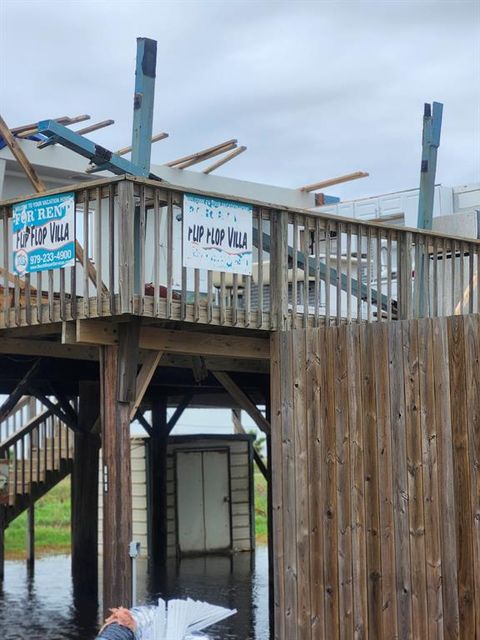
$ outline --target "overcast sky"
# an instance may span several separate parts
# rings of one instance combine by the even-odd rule
[[[0,0],[0,110],[11,127],[44,118],[89,113],[94,121],[113,118],[117,124],[90,136],[112,150],[130,143],[136,43],[137,35],[158,40],[157,76],[154,132],[167,131],[171,137],[153,146],[152,161],[161,163],[234,137],[249,150],[217,172],[223,175],[292,187],[357,170],[370,171],[370,178],[329,189],[327,193],[349,198],[418,186],[423,104],[435,100],[445,104],[437,180],[446,185],[480,182],[480,0],[416,0],[273,2],[238,1],[218,2],[198,0],[187,2],[80,0]]]

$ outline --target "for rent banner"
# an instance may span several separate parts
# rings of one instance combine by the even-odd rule
[[[252,206],[241,203],[214,198],[209,198],[185,193],[184,199],[183,218],[183,266],[188,267],[249,275],[252,273]]]
[[[56,195],[33,199],[13,206],[13,263],[15,273],[21,276],[27,273],[57,269],[62,267],[73,266],[75,262],[75,202],[73,193]]]

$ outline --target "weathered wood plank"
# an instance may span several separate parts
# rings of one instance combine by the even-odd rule
[[[360,332],[357,325],[353,325],[347,330],[348,370],[348,396],[350,427],[351,491],[352,553],[352,579],[354,610],[354,632],[356,638],[368,638],[367,570],[366,549],[365,491],[364,486],[365,479],[364,464],[364,438],[363,427],[364,417],[362,391],[362,371],[360,341]]]
[[[306,412],[306,365],[307,359],[305,330],[292,331],[293,374],[294,402],[295,473],[294,480],[296,488],[296,522],[297,576],[297,634],[298,640],[310,640],[312,636],[310,619],[311,613],[310,586],[310,558],[309,537],[310,527],[309,504],[309,490],[308,479],[309,475],[308,458],[308,446]]]
[[[405,418],[405,402],[404,375],[402,347],[402,336],[403,322],[398,322],[390,325],[389,343],[390,367],[390,396],[392,439],[392,447],[395,454],[393,458],[393,493],[395,536],[396,568],[396,587],[398,626],[399,637],[404,638],[410,637],[412,628],[410,559],[409,536],[408,494]]]
[[[364,462],[365,482],[364,487],[366,522],[367,589],[369,632],[370,636],[380,638],[382,633],[381,551],[379,531],[379,485],[377,455],[377,416],[376,409],[375,364],[371,356],[373,352],[373,333],[371,325],[361,325],[360,330],[360,339],[362,370],[362,395],[364,399]]]
[[[410,539],[411,574],[412,596],[412,637],[427,638],[427,599],[426,586],[424,501],[422,467],[422,448],[420,414],[419,350],[418,337],[418,322],[403,325],[404,365],[405,401],[405,418],[408,490],[408,504]]]
[[[343,326],[334,329],[336,343],[334,369],[336,430],[336,470],[338,525],[337,533],[338,555],[339,607],[340,637],[346,639],[354,637],[353,616],[352,569],[351,504],[351,495],[350,491],[351,477],[349,418],[348,389],[347,364],[347,327]]]
[[[460,632],[460,638],[473,638],[475,634],[474,590],[472,564],[473,552],[472,506],[470,496],[470,482],[467,421],[466,390],[467,385],[465,359],[464,322],[462,316],[452,316],[447,320],[449,355],[449,367],[451,406],[455,513],[458,574],[458,593]],[[461,264],[461,273],[464,268]]]
[[[443,635],[442,615],[443,616],[440,534],[439,487],[437,437],[435,414],[435,408],[433,354],[432,325],[429,320],[419,320],[418,325],[420,387],[420,422],[422,442],[422,461],[425,538],[425,558],[427,587],[428,625],[427,636],[429,640],[443,640]]]
[[[306,417],[307,427],[308,485],[308,494],[310,517],[310,592],[311,612],[310,617],[311,623],[312,639],[319,640],[325,640],[329,637],[325,629],[325,615],[324,611],[325,593],[323,576],[324,556],[323,506],[321,498],[322,469],[325,456],[324,451],[324,424],[322,420],[322,406],[325,400],[325,391],[321,381],[321,366],[319,355],[318,331],[312,330],[307,330],[306,335],[307,362],[306,371],[306,401],[307,413]]]
[[[473,536],[473,575],[475,596],[474,600],[475,620],[475,637],[480,638],[480,316],[465,316],[465,349],[466,371],[466,399],[467,419],[469,440],[468,444],[469,452],[469,471],[471,479],[471,525]]]
[[[381,552],[382,578],[381,584],[382,594],[382,632],[384,637],[397,634],[397,607],[395,590],[396,586],[395,547],[393,504],[393,484],[392,469],[393,457],[390,406],[389,365],[388,338],[388,325],[382,323],[382,325],[373,327],[374,342],[373,358],[376,364],[376,386],[377,444],[379,487],[380,544]]]
[[[439,484],[440,530],[442,566],[442,583],[444,636],[447,640],[459,638],[459,617],[457,583],[457,552],[455,520],[454,472],[453,467],[450,395],[448,357],[448,342],[446,322],[443,318],[436,318],[432,320],[433,335],[433,365],[434,375],[433,380],[435,395],[435,413],[438,455]]]

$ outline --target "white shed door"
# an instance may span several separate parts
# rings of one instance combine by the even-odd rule
[[[229,475],[228,451],[206,451],[176,452],[177,470],[177,490],[178,542],[181,553],[201,553],[218,551],[229,549],[231,544]]]

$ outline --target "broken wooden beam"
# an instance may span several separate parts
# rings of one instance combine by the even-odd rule
[[[310,192],[314,191],[331,186],[351,181],[369,176],[369,173],[360,171],[359,171],[329,179],[324,180],[304,186],[298,188],[299,191],[306,192]]]

